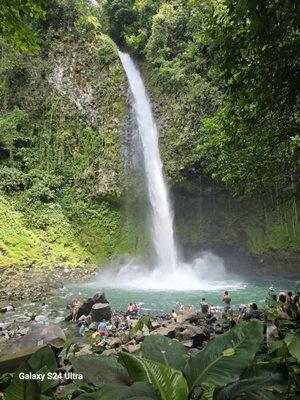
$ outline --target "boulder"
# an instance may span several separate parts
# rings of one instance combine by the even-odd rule
[[[116,355],[117,353],[116,349],[114,348],[110,349],[108,349],[104,350],[101,354],[101,356],[107,356]]]
[[[166,324],[166,326],[161,326],[163,327],[158,328],[150,333],[150,335],[157,335],[166,336],[173,339],[176,337],[177,331],[181,330],[180,329],[180,325],[174,324]]]
[[[193,341],[191,340],[186,340],[181,342],[183,346],[187,348],[187,349],[191,349],[193,345]]]
[[[64,332],[59,326],[55,325],[48,325],[48,326],[34,330],[22,337],[16,340],[9,349],[5,350],[8,352],[14,352],[23,351],[32,348],[36,348],[45,345],[50,345],[56,348],[62,348],[66,341],[66,337]]]
[[[60,349],[65,345],[66,337],[63,331],[59,326],[53,325],[49,325],[49,326],[37,329],[19,338],[8,348],[2,351],[0,359],[0,373],[15,371],[24,361],[30,358],[32,354],[36,352],[40,348],[46,345],[50,345],[56,349]]]
[[[120,339],[123,344],[127,343],[128,341],[129,343],[129,332],[122,331],[118,331],[116,336]]]
[[[209,332],[207,332],[204,328],[192,325],[184,325],[185,329],[183,331],[179,332],[176,334],[176,338],[177,338],[182,341],[188,341],[192,340],[192,347],[201,347],[203,343],[203,341],[208,340],[209,336]]]
[[[161,325],[156,321],[152,321],[151,325],[152,323],[152,330],[154,330],[160,327]]]
[[[101,292],[98,292],[94,295],[92,299],[94,303],[94,304],[99,303],[109,303],[107,299],[106,300],[105,292],[103,291],[99,291]]]
[[[97,303],[92,306],[91,315],[91,317],[93,322],[99,322],[103,320],[103,319],[110,320],[111,316],[111,309],[109,304],[107,303]]]
[[[126,345],[123,345],[122,347],[123,351],[125,351],[131,353],[136,353],[140,351],[141,345],[142,344],[130,344]]]
[[[88,327],[89,331],[90,330],[96,331],[98,327],[98,323],[96,322],[92,322]]]
[[[35,321],[38,322],[45,322],[46,320],[46,316],[42,315],[39,315],[35,316]]]
[[[122,345],[122,342],[120,338],[116,337],[115,338],[111,338],[107,339],[107,345],[111,347],[109,348],[116,348]]]
[[[10,329],[11,325],[10,323],[0,323],[0,331],[4,331]]]
[[[8,306],[1,308],[0,309],[0,313],[10,312],[15,310],[15,307],[11,305],[8,305]]]
[[[78,314],[78,318],[79,318],[83,315],[89,316],[87,315],[91,313],[91,312],[93,305],[99,303],[109,303],[106,298],[105,296],[105,292],[103,291],[99,291],[101,292],[97,292],[94,296],[83,301],[81,306],[79,309]],[[73,315],[69,315],[66,319],[66,321],[71,321]]]

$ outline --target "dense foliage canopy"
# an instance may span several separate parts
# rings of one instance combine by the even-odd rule
[[[191,100],[185,107],[193,107],[194,121],[192,128],[197,131],[197,136],[190,132],[189,138],[192,142],[187,151],[195,153],[192,162],[196,162],[196,168],[205,169],[216,179],[228,185],[239,195],[248,195],[259,192],[295,195],[298,166],[299,132],[299,53],[300,45],[299,22],[299,2],[295,0],[278,1],[274,0],[257,1],[227,0],[188,0],[155,1],[151,0],[122,1],[114,0],[106,3],[112,34],[133,51],[146,57],[151,64],[160,85],[173,94],[188,93]],[[201,91],[205,91],[205,99],[201,98]],[[124,12],[128,19],[121,18]],[[200,155],[196,153],[197,144]]]
[[[33,31],[32,26],[33,22],[37,20],[44,19],[46,14],[45,8],[49,0],[28,0],[25,2],[21,0],[0,0],[0,37],[5,38],[3,39],[18,50],[23,51],[37,52],[39,48],[39,40]]]

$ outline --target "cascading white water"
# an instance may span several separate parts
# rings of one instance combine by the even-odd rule
[[[133,259],[128,263],[117,268],[110,266],[102,271],[96,284],[104,287],[125,288],[152,290],[199,290],[200,287],[214,289],[219,286],[223,287],[222,279],[225,271],[223,261],[218,257],[208,252],[203,253],[191,263],[183,263],[177,255],[173,229],[173,217],[166,185],[163,177],[162,162],[160,157],[158,141],[158,130],[154,120],[150,102],[146,92],[142,78],[139,71],[129,55],[123,52],[119,51],[120,58],[127,76],[132,96],[133,113],[137,123],[138,131],[142,144],[142,148],[149,201],[151,205],[151,220],[152,224],[151,237],[156,256],[156,262],[150,267]],[[217,286],[215,280],[219,281]]]
[[[119,51],[119,56],[126,74],[133,99],[133,105],[143,149],[146,180],[152,216],[151,215],[152,227],[151,237],[157,260],[157,265],[159,268],[171,271],[175,269],[177,264],[177,259],[173,228],[173,217],[168,196],[168,191],[164,180],[158,142],[158,130],[154,120],[150,102],[140,73],[130,56],[126,53]]]

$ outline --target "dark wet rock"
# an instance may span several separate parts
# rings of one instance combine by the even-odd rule
[[[109,304],[107,303],[97,303],[92,306],[91,315],[91,317],[93,322],[99,322],[103,320],[103,319],[110,320],[111,316],[111,309]]]
[[[185,329],[177,334],[176,337],[177,338],[182,341],[192,340],[193,344],[192,347],[201,347],[203,342],[204,341],[209,339],[209,333],[205,328],[193,325],[189,325],[185,324],[183,326]]]
[[[182,328],[180,324],[174,324],[166,323],[165,325],[158,328],[150,333],[152,335],[159,335],[166,336],[173,339],[176,338],[176,337],[178,333]]]
[[[94,296],[83,301],[81,306],[79,309],[78,314],[78,318],[79,318],[83,315],[87,316],[91,313],[93,305],[100,303],[100,304],[103,303],[107,304],[109,303],[106,298],[105,296],[105,292],[103,291],[99,291],[101,292],[97,292]],[[66,321],[71,321],[72,319],[72,315],[69,315],[66,319]]]
[[[2,313],[11,312],[15,310],[15,307],[11,305],[8,305],[8,306],[0,308],[0,313]]]
[[[103,291],[99,291],[101,292],[98,292],[94,295],[92,299],[94,303],[94,304],[99,303],[108,303],[110,302],[106,299],[105,294],[105,292]]]

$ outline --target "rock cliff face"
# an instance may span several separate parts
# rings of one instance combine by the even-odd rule
[[[30,260],[36,265],[45,265],[57,262],[68,266],[107,261],[113,254],[127,251],[126,229],[122,208],[122,200],[124,189],[122,153],[123,134],[126,112],[125,97],[126,85],[122,67],[119,61],[116,46],[110,38],[101,32],[96,17],[92,16],[90,8],[77,10],[78,3],[73,9],[65,9],[64,14],[59,16],[60,24],[56,19],[57,5],[47,13],[47,21],[38,29],[43,41],[39,56],[19,55],[6,48],[2,51],[0,74],[1,83],[0,118],[0,207],[1,213],[12,215],[11,225],[5,224],[0,227],[0,265],[26,264]],[[24,233],[16,239],[17,230]]]

